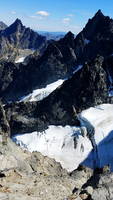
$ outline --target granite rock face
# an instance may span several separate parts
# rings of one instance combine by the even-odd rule
[[[65,170],[53,159],[51,159],[47,157],[42,156],[41,154],[37,152],[31,153],[24,151],[10,140],[10,139],[9,138],[6,146],[0,144],[0,164],[1,162],[0,169],[0,198],[1,200],[12,199],[18,200],[20,198],[24,200],[28,200],[34,199],[32,200],[41,199],[39,200],[47,199],[45,200],[52,199],[56,199],[60,200],[71,194],[72,191],[77,180],[73,180]]]
[[[13,103],[5,106],[7,117],[9,121],[11,128],[12,133],[17,133],[32,132],[36,130],[41,131],[47,128],[48,125],[64,125],[62,126],[69,125],[79,125],[79,121],[77,119],[77,114],[83,110],[92,106],[104,103],[108,101],[108,95],[107,86],[106,73],[102,67],[103,61],[103,57],[97,57],[94,61],[87,63],[77,72],[68,80],[64,82],[62,86],[56,90],[43,100],[39,102],[29,102]]]
[[[1,162],[0,169],[0,200],[13,200],[11,199],[17,200],[20,198],[23,200],[46,200],[50,199],[51,200],[56,199],[61,200],[90,199],[94,200],[101,199],[109,200],[113,198],[112,186],[112,182],[113,174],[109,172],[107,166],[102,169],[97,169],[93,170],[83,166],[79,166],[76,170],[71,172],[70,174],[65,170],[53,159],[48,158],[43,156],[37,152],[29,153],[14,144],[9,138],[5,146],[0,143],[0,164]]]
[[[5,143],[7,143],[7,138],[10,137],[10,127],[5,114],[5,111],[1,103],[0,104],[0,139],[1,141],[0,142]]]
[[[75,64],[76,60],[76,56],[74,52],[74,36],[70,31],[64,38],[57,42],[50,43],[45,51],[42,56],[38,55],[38,53],[31,57],[27,63],[27,65],[22,64],[18,65],[16,65],[10,62],[1,62],[1,70],[0,68],[1,81],[0,86],[1,84],[0,97],[2,98],[6,101],[14,101],[25,95],[29,93],[35,88],[39,88],[44,87],[48,84],[58,80],[58,79],[62,79],[66,78],[70,76],[72,72],[72,68]],[[6,76],[7,73],[7,78]]]
[[[107,16],[104,16],[100,9],[91,20],[90,18],[84,29],[79,33],[75,39],[75,53],[77,57],[78,61],[78,62],[82,63],[85,61],[89,61],[90,59],[94,59],[98,54],[105,57],[110,55],[113,51],[112,47],[113,45],[113,19]]]

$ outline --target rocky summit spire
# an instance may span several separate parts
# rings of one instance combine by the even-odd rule
[[[14,23],[12,24],[8,27],[7,27],[4,33],[6,35],[10,35],[17,32],[21,32],[22,30],[23,28],[24,30],[24,27],[20,19],[17,18],[14,22]]]
[[[103,14],[100,8],[95,15],[96,16],[103,16]]]
[[[21,20],[17,18],[14,23],[15,24],[17,24],[20,25],[18,24],[22,25],[22,24]]]

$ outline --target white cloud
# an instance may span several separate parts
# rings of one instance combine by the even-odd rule
[[[37,18],[37,16],[33,15],[31,16],[29,17],[31,18]]]
[[[65,24],[69,24],[70,20],[70,18],[65,18],[61,21]]]
[[[16,13],[16,11],[11,11],[11,14],[15,15]]]
[[[50,15],[50,13],[46,11],[40,11],[36,12],[36,14],[41,16],[46,17]]]
[[[75,15],[73,14],[69,14],[66,16],[72,17]]]
[[[32,16],[28,16],[33,19],[43,20],[44,18],[45,17],[34,15],[30,15]]]

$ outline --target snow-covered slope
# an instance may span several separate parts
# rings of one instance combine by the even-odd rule
[[[57,80],[57,81],[47,85],[45,88],[37,89],[33,90],[32,93],[29,94],[25,96],[21,97],[20,102],[25,101],[32,101],[30,102],[35,101],[40,101],[45,98],[57,88],[62,85],[65,80],[68,80],[66,79],[61,79]],[[80,70],[82,69],[83,65],[79,65],[75,67],[73,67],[74,72],[73,70],[73,74],[74,74]]]
[[[14,62],[16,63],[20,63],[24,62],[25,58],[26,57],[20,57],[19,59]]]
[[[100,167],[106,164],[110,164],[113,171],[113,150],[112,152],[113,144],[113,105],[108,104],[104,104],[94,108],[90,108],[82,112],[79,116],[81,123],[81,127],[76,127],[64,126],[66,127],[58,126],[49,126],[47,130],[42,133],[34,132],[29,134],[19,135],[14,136],[13,139],[19,144],[30,151],[38,151],[47,156],[54,158],[61,163],[63,167],[70,171],[71,171],[77,168],[79,164],[83,162],[90,167],[94,167],[95,164]],[[94,147],[92,144],[92,140],[94,140]]]
[[[59,162],[60,162],[63,167],[70,171],[76,168],[78,165],[80,163],[87,157],[92,148],[91,144],[87,137],[83,137],[80,133],[80,130],[76,127],[72,127],[68,126],[64,127],[60,126],[49,126],[49,127],[45,132],[41,133],[34,132],[30,134],[20,135],[15,136],[13,139],[16,143],[21,145],[21,146],[26,148],[30,151],[38,151],[42,153],[44,155],[54,158]],[[78,144],[76,148],[74,148],[74,134],[76,138],[77,136],[77,142]],[[84,146],[86,145],[85,151],[83,151],[82,146]]]
[[[59,80],[48,85],[44,88],[38,89],[33,90],[33,92],[26,96],[24,96],[20,99],[20,103],[22,101],[39,101],[43,99],[49,95],[51,93],[65,81],[61,79],[59,79]]]

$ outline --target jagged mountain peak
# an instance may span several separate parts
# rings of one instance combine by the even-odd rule
[[[64,36],[65,37],[60,40],[63,45],[69,46],[73,47],[74,43],[74,37],[75,37],[73,33],[70,31]]]
[[[17,18],[13,24],[18,24],[23,25],[21,20],[18,18]]]
[[[63,37],[66,38],[74,38],[74,34],[70,31]]]
[[[75,45],[76,47],[75,52],[77,56],[78,57],[79,57],[82,62],[87,61],[85,60],[90,60],[91,58],[95,58],[98,54],[103,56],[112,54],[113,50],[112,51],[113,41],[113,18],[112,20],[109,16],[105,16],[101,11],[102,10],[98,10],[98,12],[90,19],[88,21],[86,25],[80,33],[76,36],[75,41]],[[82,57],[82,61],[81,59]]]
[[[23,28],[24,27],[21,20],[17,18],[17,19],[8,27],[12,29],[14,26],[15,28],[19,27]]]
[[[104,15],[101,10],[100,8],[96,13],[95,16],[104,16]]]
[[[24,27],[20,19],[17,18],[11,25],[4,30],[3,34],[8,35],[18,32],[21,32],[24,28],[25,30],[25,25]]]

